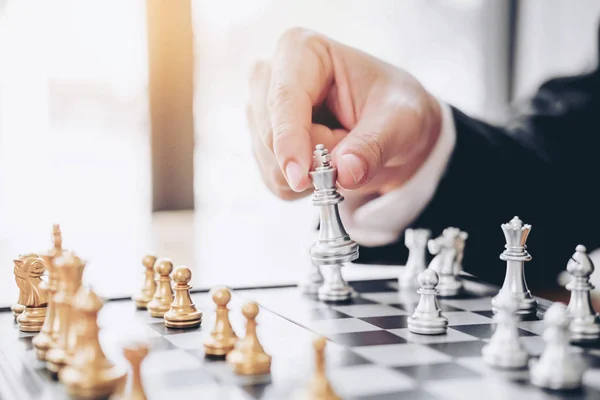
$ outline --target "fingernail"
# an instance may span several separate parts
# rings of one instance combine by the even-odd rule
[[[355,184],[358,184],[363,178],[365,174],[365,166],[363,162],[360,158],[353,154],[347,154],[342,156],[339,163],[338,168],[345,169],[349,170],[353,178]]]
[[[293,161],[288,163],[285,170],[286,172],[286,178],[290,186],[293,190],[297,190],[297,188],[303,176],[302,171],[300,165],[296,162]]]

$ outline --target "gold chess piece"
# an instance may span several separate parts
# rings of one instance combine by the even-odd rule
[[[20,290],[18,304],[25,306],[24,310],[17,318],[17,322],[20,330],[24,332],[39,332],[43,326],[47,310],[48,298],[46,286],[41,277],[45,270],[45,263],[37,254],[29,253],[31,254],[21,255],[18,259],[14,260],[14,273],[16,282]]]
[[[212,290],[212,299],[216,306],[216,319],[215,324],[209,336],[205,339],[204,344],[205,354],[211,356],[224,356],[233,349],[238,339],[231,325],[229,318],[229,310],[227,306],[231,299],[231,292],[225,287],[219,287]]]
[[[133,296],[133,299],[138,309],[146,309],[148,303],[152,300],[156,290],[156,283],[154,279],[154,266],[157,260],[157,257],[153,255],[146,255],[142,260],[142,264],[145,268],[145,276],[143,285],[140,291],[137,295]]]
[[[17,303],[16,303],[11,306],[11,310],[13,314],[15,322],[20,314],[24,311],[25,307],[24,305]]]
[[[59,280],[57,292],[54,297],[55,311],[56,312],[55,321],[56,336],[52,347],[46,353],[46,366],[49,371],[56,374],[68,363],[78,337],[78,326],[80,317],[77,313],[73,306],[73,298],[82,285],[82,278],[86,263],[74,253],[70,251],[66,251],[54,260],[56,270],[59,276]]]
[[[169,310],[173,301],[173,291],[171,285],[171,280],[170,276],[173,269],[173,265],[170,259],[166,258],[162,258],[157,260],[154,266],[155,278],[157,287],[152,300],[147,305],[147,309],[152,317],[163,317],[165,313]]]
[[[124,347],[123,354],[131,366],[130,374],[122,380],[121,392],[116,396],[114,396],[114,400],[147,400],[141,377],[141,366],[149,351],[148,345],[144,344],[137,344]]]
[[[46,253],[39,256],[44,260],[48,276],[48,283],[47,287],[48,295],[48,304],[46,317],[40,333],[34,337],[32,343],[35,349],[38,359],[44,361],[47,352],[53,345],[57,335],[56,316],[56,306],[54,300],[55,293],[57,292],[59,280],[55,265],[55,258],[63,254],[62,243],[62,237],[59,224],[54,224],[52,237],[53,241],[53,248]]]
[[[73,306],[78,316],[78,339],[69,363],[59,373],[59,378],[71,396],[79,398],[103,398],[111,395],[125,376],[125,371],[111,363],[107,358],[102,349],[99,340],[99,328],[97,322],[97,316],[103,305],[103,301],[89,288],[82,286],[77,293],[73,300]]]
[[[232,365],[235,373],[241,375],[254,375],[267,374],[270,372],[271,360],[271,356],[266,353],[259,341],[256,328],[257,324],[255,319],[259,311],[258,305],[254,302],[247,302],[242,309],[242,313],[247,320],[246,327],[246,335],[237,342],[233,350],[227,354],[226,360]]]
[[[191,285],[188,285],[193,275],[188,267],[177,267],[173,273],[173,280],[175,283],[174,289],[175,295],[169,311],[164,314],[165,326],[171,328],[192,328],[200,326],[202,319],[202,311],[198,310],[192,301],[190,294]]]
[[[304,393],[302,395],[299,400],[341,400],[341,397],[338,396],[333,389],[326,375],[325,354],[326,340],[324,337],[320,337],[314,340],[313,344],[315,352],[315,373]]]

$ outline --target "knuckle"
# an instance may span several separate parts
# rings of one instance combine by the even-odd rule
[[[267,101],[268,106],[269,110],[274,111],[283,104],[287,103],[292,99],[294,92],[290,85],[279,82],[275,82],[269,91]]]
[[[366,156],[368,160],[371,164],[378,165],[384,160],[385,150],[385,144],[381,142],[381,136],[376,132],[372,132],[355,137],[355,139],[361,146],[365,150]]]

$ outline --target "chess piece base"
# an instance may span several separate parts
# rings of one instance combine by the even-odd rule
[[[540,360],[534,359],[529,362],[530,375],[530,379],[533,384],[539,387],[552,390],[571,390],[578,389],[582,384],[582,375],[577,371],[573,371],[571,368],[567,369],[563,368],[559,365],[552,365],[552,371],[548,371],[544,368],[540,366]]]
[[[575,320],[570,324],[569,331],[570,341],[574,343],[585,343],[594,342],[600,339],[600,327],[595,320],[595,317],[592,316],[589,321],[581,321]]]
[[[91,374],[85,374],[71,367],[65,367],[59,374],[60,380],[65,386],[69,394],[74,397],[81,398],[101,398],[106,397],[112,394],[125,377],[125,373],[118,368],[114,367],[104,369],[100,369]]]
[[[453,276],[441,276],[438,285],[435,287],[438,292],[438,297],[453,297],[459,295],[463,289],[463,285],[461,281],[457,279]]]
[[[162,304],[154,300],[153,300],[147,304],[147,309],[149,313],[152,317],[160,318],[164,317],[165,313],[169,311],[171,307],[171,304]]]
[[[359,255],[359,248],[358,244],[350,239],[349,236],[344,236],[346,237],[329,240],[320,240],[312,246],[310,251],[313,262],[317,265],[329,265],[344,264],[356,260]]]
[[[353,297],[355,294],[354,290],[349,286],[334,287],[323,285],[318,290],[318,299],[322,301],[333,301],[331,302],[345,301]]]
[[[18,316],[17,321],[20,331],[25,332],[40,332],[42,328],[44,321],[46,315],[47,307],[25,307],[24,311]]]
[[[11,310],[15,319],[15,323],[20,314],[24,311],[25,308],[26,307],[22,305],[17,303],[11,306]]]
[[[173,312],[172,308],[171,310],[164,314],[165,326],[169,328],[173,328],[182,329],[200,327],[202,320],[202,312],[197,310],[185,315],[181,315],[181,313]]]
[[[445,317],[439,316],[434,318],[423,320],[418,320],[411,316],[407,318],[407,327],[409,332],[418,334],[429,335],[434,335],[445,334],[447,330],[448,321]]]
[[[35,349],[36,355],[39,360],[44,361],[46,360],[46,354],[52,347],[54,341],[50,335],[43,331],[41,331],[38,335],[33,338],[32,343]]]
[[[233,350],[228,354],[226,359],[233,367],[234,373],[241,375],[261,375],[270,373],[271,361],[271,356],[264,353],[250,356],[252,357],[247,357],[239,351]]]
[[[218,341],[212,337],[208,337],[206,341],[204,342],[204,346],[205,354],[211,356],[224,356],[228,354],[234,347],[238,337],[227,340]]]
[[[521,368],[527,366],[528,356],[526,353],[520,349],[506,349],[499,345],[485,345],[482,350],[482,358],[486,363],[495,367],[510,369]]]
[[[147,309],[148,303],[151,303],[149,302],[153,300],[151,296],[145,296],[137,295],[139,296],[135,296],[132,298],[135,303],[136,307],[141,310]]]
[[[535,315],[537,310],[537,303],[528,290],[527,292],[513,293],[512,292],[512,296],[516,299],[518,304],[518,308],[516,314],[520,316],[526,316]],[[498,295],[492,298],[492,309],[493,313],[497,313],[498,309],[496,304],[498,300],[496,299],[500,296],[500,292]]]
[[[306,281],[308,282],[303,282],[299,284],[299,288],[303,294],[314,295],[318,294],[319,289],[322,285],[323,282],[310,282]]]

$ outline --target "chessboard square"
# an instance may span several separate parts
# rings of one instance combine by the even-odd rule
[[[542,336],[545,329],[545,326],[544,321],[540,320],[536,321],[521,321],[518,323],[518,327],[523,330]]]
[[[339,369],[335,369],[329,372],[329,378],[332,386],[339,396],[346,398],[382,394],[411,389],[415,387],[415,381],[398,372],[376,365],[368,364]]]
[[[500,380],[500,379],[517,383],[529,383],[529,372],[527,367],[517,368],[506,368],[506,369],[493,366],[486,363],[481,356],[474,356],[472,357],[457,358],[456,363],[461,365],[486,377],[489,377],[496,380]]]
[[[398,315],[406,315],[406,312],[397,308],[392,307],[384,305],[374,304],[367,304],[363,305],[356,305],[338,306],[332,307],[333,309],[350,316],[358,318],[367,317],[383,316]]]
[[[148,344],[151,350],[151,351],[170,350],[174,349],[175,347],[172,343],[167,340],[163,337],[151,337],[144,340],[148,343]]]
[[[424,381],[446,379],[466,378],[473,377],[479,377],[479,374],[458,364],[451,362],[445,363],[436,363],[413,366],[398,367],[394,368],[406,375],[410,376],[419,381]]]
[[[362,294],[366,293],[387,292],[396,292],[399,290],[392,284],[396,283],[388,280],[370,280],[366,281],[350,281],[349,284],[356,292]]]
[[[181,329],[175,329],[166,327],[163,319],[161,322],[153,323],[147,325],[162,336],[164,336],[181,334],[185,334],[190,332],[199,331],[200,327]]]
[[[532,400],[537,400],[548,399],[547,395],[538,388],[531,385],[519,385],[506,380],[498,379],[463,378],[445,380],[429,381],[424,389],[428,392],[433,394],[437,399],[444,400],[468,400],[485,398],[487,400],[525,399]]]
[[[447,312],[443,314],[448,320],[448,326],[462,325],[485,324],[489,324],[494,321],[491,319],[475,313],[466,311],[459,311],[455,312]]]
[[[335,319],[348,318],[351,316],[332,308],[313,308],[299,314],[295,314],[293,317],[294,320],[301,321],[326,320]]]
[[[183,350],[177,349],[172,350],[162,351],[155,350],[150,352],[144,362],[144,371],[149,374],[163,374],[174,371],[182,371],[201,368],[202,364],[197,358],[187,353]]]
[[[379,395],[367,396],[362,396],[355,399],[357,400],[438,400],[430,394],[426,392],[421,389],[413,389],[415,390],[410,390],[398,392],[393,392]]]
[[[214,385],[218,382],[202,368],[196,368],[192,369],[165,372],[160,374],[160,378],[164,380],[167,387],[176,389],[185,386],[197,386]]]
[[[340,345],[349,347],[366,346],[370,346],[386,344],[397,344],[406,343],[406,340],[385,330],[379,330],[377,331],[355,332],[351,333],[333,334],[328,336],[332,341]]]
[[[491,309],[491,301],[492,297],[477,297],[479,298],[465,299],[449,299],[451,298],[443,299],[439,299],[439,304],[446,304],[459,309],[467,311],[485,311]]]
[[[381,345],[362,347],[358,347],[351,349],[356,353],[377,364],[391,367],[420,365],[425,364],[447,362],[451,361],[451,357],[447,355],[425,346],[412,343],[406,343],[408,344]]]
[[[328,300],[323,301],[323,303],[329,306],[351,305],[372,304],[377,304],[375,301],[362,297],[362,295],[357,295],[348,299],[340,301],[326,301]]]
[[[496,327],[496,323],[491,324],[483,324],[461,325],[453,326],[453,328],[467,334],[477,337],[481,339],[490,339],[494,332]],[[519,336],[536,336],[532,333],[521,329],[519,329]]]
[[[343,319],[319,320],[310,321],[304,324],[305,327],[321,335],[325,336],[336,333],[345,333],[366,331],[379,330],[378,327],[356,318],[341,318]]]
[[[526,352],[531,356],[540,356],[545,348],[546,344],[542,337],[538,336],[527,336],[525,337],[520,337],[519,340],[523,346]]]
[[[203,344],[204,336],[199,332],[189,332],[176,335],[171,335],[164,338],[171,343],[177,348],[188,350],[203,349]]]
[[[362,321],[384,329],[393,329],[406,328],[408,315],[396,315],[394,316],[388,316],[374,317],[362,318]]]
[[[411,332],[406,328],[400,329],[390,330],[390,332],[404,338],[410,343],[422,344],[441,343],[446,343],[468,341],[475,341],[479,340],[478,338],[450,328],[448,328],[445,334],[439,335],[430,335],[416,334]]]
[[[482,348],[487,344],[482,341],[466,341],[464,342],[440,343],[434,343],[426,345],[430,348],[456,358],[465,357],[475,357],[473,356],[481,357],[481,352]]]
[[[376,292],[372,293],[368,293],[362,294],[362,297],[373,301],[380,304],[385,304],[387,305],[395,303],[401,303],[402,295],[398,292]]]

